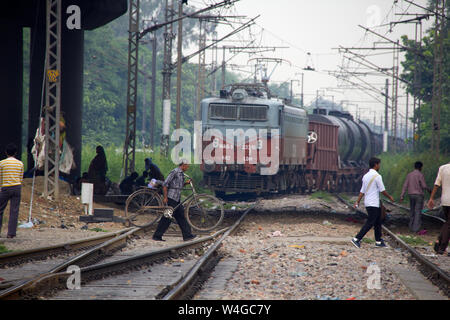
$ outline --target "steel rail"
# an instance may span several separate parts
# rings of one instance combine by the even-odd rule
[[[150,263],[187,250],[202,245],[206,242],[210,241],[228,229],[222,229],[212,235],[177,245],[151,251],[141,254],[110,262],[82,267],[80,270],[80,274],[84,280],[98,277],[107,273],[122,273],[137,266]],[[55,290],[65,288],[67,281],[71,274],[62,270],[63,266],[59,268],[55,268],[50,272],[41,274],[34,278],[23,283],[16,287],[4,292],[0,295],[0,299],[10,299],[24,297],[35,297],[39,295],[46,294]],[[64,265],[65,266],[70,262],[65,262]],[[125,233],[123,236],[127,236]]]
[[[429,217],[440,221],[444,223],[445,223],[445,220],[439,217],[426,213],[426,212],[430,212],[437,211],[441,209],[441,207],[439,207],[420,213],[424,216]],[[409,212],[410,210],[411,209],[407,207],[390,201],[385,199],[382,201],[389,203],[389,204],[397,207],[407,211]]]
[[[431,262],[422,255],[416,250],[410,246],[401,239],[390,230],[386,226],[382,225],[383,230],[398,244],[405,249],[410,252],[411,255],[423,266],[427,267],[433,274],[437,275],[438,279],[442,279],[445,282],[446,286],[445,290],[447,295],[449,294],[450,280],[450,275]],[[335,195],[339,200],[347,205],[352,208],[352,210],[356,211],[357,213],[367,215],[366,213],[360,210],[356,209],[345,200],[337,194]]]
[[[32,260],[37,260],[45,258],[52,255],[62,254],[81,249],[97,245],[126,232],[127,232],[133,228],[127,228],[118,231],[99,236],[82,239],[60,244],[18,251],[0,254],[0,266],[12,265]]]
[[[27,288],[33,285],[37,280],[50,274],[55,274],[71,265],[76,265],[80,266],[84,264],[92,263],[92,261],[96,261],[103,258],[107,254],[115,249],[123,247],[127,238],[143,229],[135,228],[130,228],[127,232],[117,235],[113,238],[105,241],[94,247],[78,255],[67,260],[46,272],[41,273],[31,278],[24,279],[17,284],[0,292],[0,300],[3,299],[15,296],[16,297]]]
[[[255,204],[245,210],[244,212],[234,224],[228,228],[228,229],[207,251],[194,265],[178,283],[165,295],[160,299],[165,300],[170,300],[183,299],[185,294],[194,286],[197,281],[202,275],[207,268],[206,266],[213,260],[217,250],[225,239],[237,228],[248,213],[252,210],[260,203],[259,199]]]

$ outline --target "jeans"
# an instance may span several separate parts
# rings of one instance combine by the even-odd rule
[[[191,228],[186,219],[184,215],[184,207],[181,205],[174,211],[173,216],[177,222],[180,227],[184,241],[192,236]],[[171,219],[163,216],[159,222],[156,230],[153,236],[157,238],[161,238],[163,234],[167,231],[172,221]],[[168,197],[168,206],[174,208],[180,203]]]
[[[375,241],[381,241],[381,208],[377,207],[366,207],[367,212],[368,214],[368,218],[366,222],[363,226],[360,231],[356,236],[359,242],[373,226],[374,228]]]
[[[421,212],[423,208],[424,204],[424,195],[420,195],[416,194],[418,195],[409,195],[410,201],[410,216],[409,229],[413,232],[417,232],[420,230],[421,224]]]
[[[0,197],[0,231],[1,231],[3,216],[4,211],[7,205],[8,201],[10,201],[10,213],[8,227],[8,231],[7,236],[16,236],[16,232],[19,212],[20,203],[21,195],[21,185],[16,185],[18,186],[4,187],[1,188]]]

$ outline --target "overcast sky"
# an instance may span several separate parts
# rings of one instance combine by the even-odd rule
[[[338,81],[327,71],[338,70],[342,63],[342,54],[333,49],[340,46],[349,47],[372,46],[375,41],[384,40],[367,32],[357,25],[369,26],[377,32],[393,40],[398,40],[403,33],[414,39],[415,24],[398,24],[389,33],[389,26],[379,26],[391,22],[412,18],[407,15],[398,15],[404,13],[424,13],[425,11],[402,0],[395,1],[390,0],[239,0],[228,13],[243,15],[252,18],[260,15],[250,30],[243,31],[233,39],[248,39],[252,36],[259,45],[289,47],[289,49],[278,49],[274,52],[261,53],[260,56],[281,58],[289,61],[273,69],[274,63],[268,65],[268,73],[272,73],[271,82],[281,82],[301,78],[300,72],[304,73],[305,105],[315,98],[316,90],[337,87]],[[351,100],[361,108],[367,108],[365,116],[373,118],[372,110],[381,113],[385,106],[363,92],[355,90],[335,91],[329,89],[319,91],[331,100],[333,95],[336,102],[343,100]],[[366,58],[381,67],[393,67],[393,52],[378,55],[383,51],[377,51],[358,51],[364,54],[379,54]],[[385,77],[368,76],[362,79],[379,88],[384,87]],[[235,64],[252,64],[249,54],[241,54],[228,63]],[[219,26],[219,38],[232,30],[227,26]],[[399,99],[399,111],[405,113],[405,97]],[[424,20],[423,29],[424,33],[431,25],[433,18],[428,21]],[[301,86],[294,81],[294,94],[300,94]],[[202,0],[193,0],[188,3],[201,8]],[[417,5],[426,6],[427,0],[414,0]],[[314,67],[316,71],[307,71],[301,70],[307,66]],[[218,63],[222,62],[222,50],[218,55]],[[351,106],[349,111],[354,112],[357,106]],[[232,53],[226,52],[226,59],[232,56]],[[400,87],[399,94],[404,95],[404,91]],[[391,46],[391,44],[385,43],[378,46]],[[206,59],[210,59],[210,52]],[[227,45],[234,44],[230,41]]]

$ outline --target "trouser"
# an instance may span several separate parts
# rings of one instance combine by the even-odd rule
[[[444,253],[447,247],[449,242],[450,232],[450,206],[442,206],[445,217],[446,222],[443,224],[439,237],[439,253]]]
[[[381,209],[378,207],[366,207],[367,212],[368,214],[368,218],[366,222],[363,226],[360,231],[356,236],[356,238],[360,241],[373,226],[374,228],[374,233],[376,242],[381,240]]]
[[[20,203],[21,195],[21,185],[16,185],[18,186],[4,187],[1,188],[0,197],[0,232],[2,227],[3,215],[4,211],[7,205],[8,201],[10,201],[10,213],[8,227],[8,231],[7,236],[16,236],[16,232],[19,212]]]
[[[184,215],[184,207],[181,205],[174,211],[173,216],[180,227],[184,241],[188,238],[192,237],[191,228],[186,219]],[[156,230],[153,236],[159,238],[166,232],[170,225],[172,220],[163,216],[159,222]],[[168,198],[168,206],[174,208],[180,203],[172,199]]]
[[[412,232],[416,232],[420,230],[421,224],[421,212],[423,208],[424,204],[424,196],[422,195],[416,195],[412,194],[414,195],[409,195],[410,201],[410,215],[409,228]]]

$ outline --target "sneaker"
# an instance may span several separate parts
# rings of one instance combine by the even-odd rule
[[[158,237],[154,236],[151,238],[156,241],[166,241],[161,238],[163,237]]]
[[[352,238],[351,241],[354,246],[358,248],[360,248],[360,240],[359,240],[356,238]]]
[[[184,241],[188,241],[192,240],[198,236],[196,235],[192,235],[183,239]]]
[[[384,248],[388,247],[385,243],[383,239],[379,240],[381,241],[376,241],[375,246],[377,247]]]

